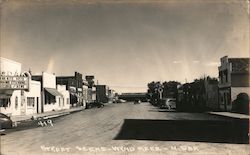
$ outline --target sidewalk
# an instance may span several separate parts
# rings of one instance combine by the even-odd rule
[[[11,120],[14,122],[18,122],[22,121],[31,120],[33,118],[37,118],[41,117],[45,119],[57,117],[69,114],[75,112],[81,111],[85,109],[85,107],[75,107],[71,109],[57,110],[59,111],[53,111],[35,114],[25,115],[11,116]]]
[[[210,114],[222,116],[227,117],[241,119],[249,119],[250,117],[250,116],[245,114],[241,114],[229,112],[207,112]]]

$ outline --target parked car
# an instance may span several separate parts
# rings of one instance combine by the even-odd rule
[[[0,113],[0,128],[1,130],[4,129],[12,128],[12,125],[13,123],[9,116],[6,115],[2,113]]]
[[[176,109],[176,99],[174,98],[167,98],[161,101],[163,102],[160,104],[160,108],[165,109]]]
[[[104,107],[104,104],[100,102],[95,102],[97,101],[89,103],[88,103],[86,107],[86,109],[88,109],[94,107],[98,107],[99,108]]]
[[[140,104],[142,102],[140,100],[136,99],[134,102],[134,104]]]
[[[126,101],[127,100],[119,99],[118,99],[116,103],[125,103]]]

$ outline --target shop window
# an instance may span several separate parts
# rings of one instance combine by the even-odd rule
[[[18,107],[18,97],[16,95],[15,102],[15,109],[19,108]]]
[[[46,92],[45,95],[45,105],[50,104],[55,104],[56,100],[55,96],[53,96]]]
[[[3,98],[5,99],[0,99],[0,107],[5,107],[5,108],[10,106],[9,102],[10,104],[10,98]]]
[[[35,102],[35,98],[33,97],[27,97],[27,106],[32,107],[34,107]]]

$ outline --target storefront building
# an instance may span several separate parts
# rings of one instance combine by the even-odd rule
[[[62,94],[63,96],[62,101],[59,102],[59,109],[70,109],[70,94],[68,90],[66,90],[66,85],[57,85],[57,88],[58,92]]]
[[[32,81],[29,72],[22,72],[21,67],[21,63],[15,62],[15,61],[0,57],[0,109],[1,113],[3,113],[10,116],[19,115],[24,115],[33,114],[39,112],[38,108],[41,106],[41,101],[40,103],[41,98],[40,93],[40,82]]]
[[[98,102],[107,103],[109,102],[109,90],[108,86],[104,85],[97,85],[95,86],[96,88],[96,98]]]
[[[55,111],[59,110],[63,108],[63,105],[65,105],[63,101],[65,101],[64,96],[64,95],[59,92],[56,88],[56,75],[44,72],[43,71],[42,75],[32,75],[32,80],[39,81],[41,82],[41,90],[40,88],[41,94],[41,112]]]
[[[83,105],[85,108],[88,101],[88,85],[86,81],[83,81],[83,89],[82,87],[83,93]]]
[[[66,89],[70,92],[70,106],[73,107],[84,106],[85,100],[84,102],[83,93],[83,83],[82,74],[81,74],[77,72],[76,71],[74,76],[57,76],[56,79],[56,84],[62,85],[66,85]]]
[[[220,109],[224,111],[231,111],[233,106],[233,101],[236,100],[237,96],[241,93],[245,93],[249,96],[250,95],[250,91],[249,66],[249,58],[229,58],[226,56],[221,58],[221,66],[218,67],[219,73],[219,81],[218,85],[219,89],[219,99]]]
[[[23,91],[24,98],[26,102],[25,107],[26,105],[26,110],[24,113],[23,111],[21,112],[26,114],[26,115],[30,114],[41,113],[41,91],[40,93],[41,84],[40,82],[31,80],[30,83],[30,87],[29,91]]]
[[[87,103],[95,102],[97,98],[96,91],[96,89],[94,79],[95,77],[92,75],[87,75],[86,77],[85,75],[86,84],[88,88],[87,89]]]

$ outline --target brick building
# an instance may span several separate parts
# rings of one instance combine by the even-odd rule
[[[249,58],[228,58],[228,56],[227,56],[220,58],[221,64],[218,68],[219,72],[219,85],[218,83],[219,91],[219,101],[220,109],[226,111],[231,111],[233,106],[232,104],[235,99],[236,99],[237,95],[241,93],[246,93],[249,97],[250,92],[249,85],[250,87],[249,76]]]
[[[85,106],[85,100],[83,98],[83,83],[82,74],[77,72],[75,72],[74,76],[57,76],[56,79],[56,84],[62,85],[66,85],[66,91],[67,89],[70,93],[70,103],[71,107],[81,106]]]

